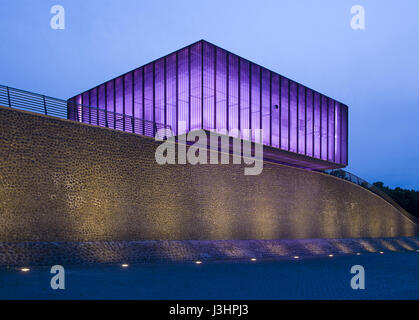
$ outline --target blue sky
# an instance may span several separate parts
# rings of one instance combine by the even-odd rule
[[[364,0],[296,0],[290,1],[202,0],[150,1],[128,0],[0,0],[0,29],[2,33],[0,56],[0,84],[7,85],[64,99],[198,40],[205,39],[347,104],[349,108],[349,163],[348,170],[371,182],[380,180],[393,187],[397,186],[419,189],[419,127],[419,2],[414,0],[394,1]],[[51,8],[55,3],[65,7],[66,30],[54,30],[50,28]],[[360,4],[365,8],[366,30],[353,30],[350,25],[352,5]]]

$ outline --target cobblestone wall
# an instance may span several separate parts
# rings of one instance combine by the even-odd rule
[[[336,255],[350,255],[371,253],[400,252],[412,252],[419,251],[419,237],[398,237],[396,238],[364,238],[342,239],[306,239],[284,240],[159,240],[125,241],[61,242],[0,242],[0,266],[27,266],[63,264],[61,265],[105,263],[144,263],[167,262],[230,260],[271,259],[294,259],[308,257],[327,257],[331,254]]]
[[[107,241],[140,240],[211,240],[332,238],[385,237],[414,236],[417,232],[417,227],[381,198],[358,186],[328,175],[265,162],[262,174],[257,176],[244,176],[245,165],[158,165],[154,159],[155,150],[159,143],[145,137],[0,107],[0,241],[7,242],[35,241]]]

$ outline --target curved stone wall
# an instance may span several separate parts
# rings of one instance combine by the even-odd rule
[[[266,162],[259,176],[244,176],[245,165],[158,165],[153,155],[159,143],[150,138],[0,107],[0,242],[37,241],[111,241],[134,240],[210,240],[336,238],[413,236],[418,234],[417,226],[384,200],[361,187],[328,175]]]

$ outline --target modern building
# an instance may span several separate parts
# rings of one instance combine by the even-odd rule
[[[346,167],[348,160],[348,109],[346,105],[281,75],[205,41],[201,40],[195,43],[79,94],[68,100],[68,119],[154,137],[156,129],[163,127],[170,128],[176,136],[195,130],[201,129],[234,135],[233,129],[238,130],[236,138],[260,142],[256,137],[256,129],[263,129],[264,157],[269,160],[310,169],[325,169]]]

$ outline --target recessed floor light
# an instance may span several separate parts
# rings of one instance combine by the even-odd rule
[[[360,253],[355,254],[358,255],[358,256],[362,254]]]
[[[294,259],[299,259],[299,256],[294,256]]]
[[[381,254],[384,254],[384,252],[382,251],[378,252]]]
[[[24,272],[28,272],[31,270],[28,268],[21,268],[21,271]]]
[[[335,256],[332,254],[327,255],[330,257],[331,257]]]
[[[130,265],[127,264],[123,264],[121,266],[124,268],[126,268]]]
[[[251,262],[252,260],[253,262],[258,260],[255,258],[251,258]]]
[[[195,261],[196,264],[202,264],[202,261]]]

